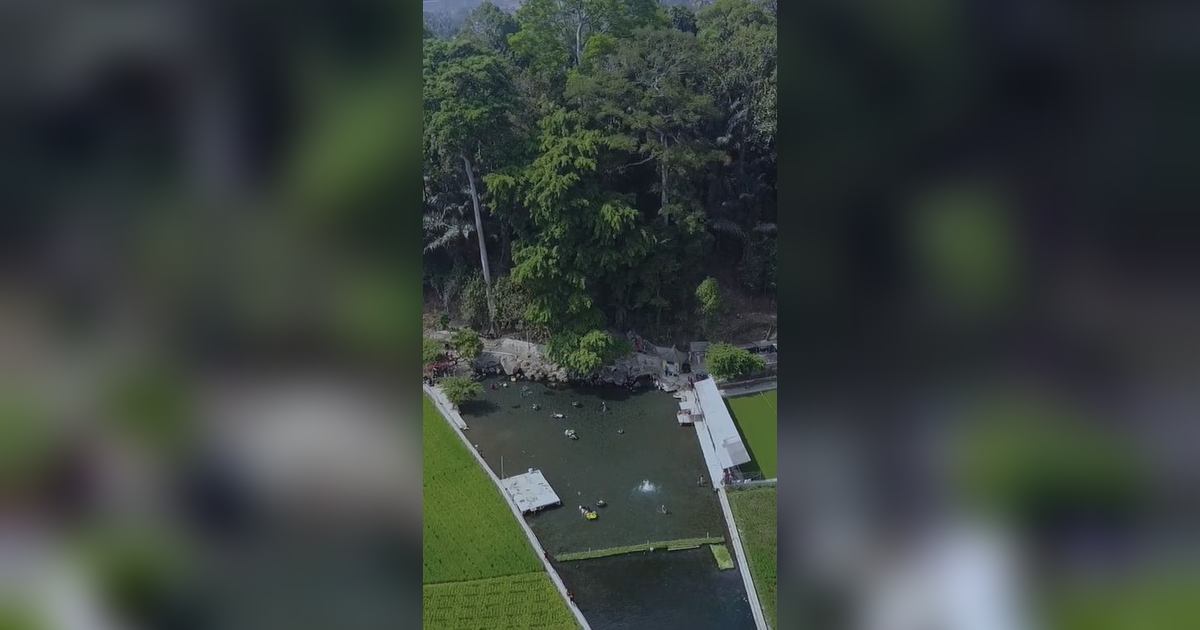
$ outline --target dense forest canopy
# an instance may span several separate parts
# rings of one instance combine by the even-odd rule
[[[776,215],[777,44],[775,2],[760,0],[732,0],[670,5],[653,0],[527,0],[514,12],[485,1],[449,24],[426,22],[423,50],[425,294],[435,311],[493,333],[520,329],[533,337],[583,339],[589,331],[638,329],[665,335],[699,331],[704,321],[696,295],[698,284],[712,276],[724,290],[752,298],[772,299],[775,291]]]

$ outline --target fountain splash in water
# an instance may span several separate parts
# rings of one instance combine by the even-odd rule
[[[642,484],[636,489],[646,493],[655,492],[659,487],[652,483],[648,480],[643,480]]]

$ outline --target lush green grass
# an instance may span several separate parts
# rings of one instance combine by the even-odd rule
[[[770,391],[727,399],[729,405],[753,459],[749,467],[757,466],[767,479],[777,477],[777,390]]]
[[[726,542],[723,537],[710,537],[708,538],[692,538],[633,545],[559,554],[553,558],[557,561],[564,562],[599,558],[638,552],[646,552],[665,549],[669,551],[696,548],[702,545],[715,544]]]
[[[729,551],[725,545],[714,545],[710,547],[719,569],[724,570],[733,569],[735,564]]]
[[[771,627],[777,629],[777,489],[771,486],[732,491],[727,494],[731,506],[757,592],[765,614]]]
[[[454,583],[427,585],[423,587],[423,630],[457,630],[532,629],[541,630],[574,629],[579,627],[546,572],[524,574]]]
[[[540,562],[499,491],[430,401],[425,398],[423,413],[423,583],[452,582],[542,571]]]
[[[429,399],[423,400],[423,626],[426,630],[519,629],[551,630],[579,628],[574,616],[548,576],[499,491]]]

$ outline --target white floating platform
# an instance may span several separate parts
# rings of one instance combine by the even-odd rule
[[[539,469],[530,469],[529,472],[500,480],[502,485],[512,498],[522,513],[535,512],[552,505],[560,505],[561,501]]]

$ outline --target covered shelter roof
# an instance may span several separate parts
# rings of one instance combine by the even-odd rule
[[[523,513],[538,511],[549,506],[561,504],[561,500],[552,488],[540,470],[531,469],[527,472],[500,480],[503,486]]]
[[[718,460],[722,469],[729,469],[752,461],[738,431],[737,427],[726,406],[713,379],[704,379],[695,383],[694,387],[704,416],[704,420]]]

